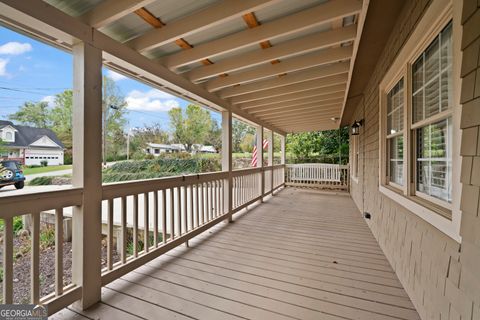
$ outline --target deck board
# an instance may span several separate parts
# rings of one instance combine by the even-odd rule
[[[400,319],[420,319],[415,309],[366,224],[348,195],[338,195],[312,191],[307,189],[287,188],[261,205],[237,216],[231,224],[222,223],[189,241],[190,247],[180,246],[108,285],[102,292],[102,302],[87,311],[66,310],[56,315],[54,319],[83,319],[80,314],[88,318],[113,319],[322,319],[329,320],[344,319],[367,320]]]

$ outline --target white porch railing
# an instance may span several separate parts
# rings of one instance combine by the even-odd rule
[[[309,163],[307,164],[291,164],[286,166],[286,173],[285,182],[287,186],[293,186],[316,187],[330,189],[343,189],[348,190],[348,183],[349,179],[348,170],[348,165],[329,164],[319,163]]]
[[[128,182],[105,184],[102,188],[102,214],[107,222],[106,242],[106,263],[101,274],[101,282],[103,286],[168,251],[184,243],[188,243],[189,239],[205,231],[251,204],[261,199],[284,185],[284,164],[268,167],[238,170],[230,172],[220,172]],[[47,305],[49,315],[82,298],[82,288],[81,282],[74,276],[72,285],[64,286],[63,241],[63,225],[64,213],[75,215],[74,207],[83,205],[83,189],[75,188],[59,191],[0,197],[0,218],[4,220],[3,253],[3,265],[4,269],[2,303],[20,303],[13,299],[14,265],[13,217],[25,215],[31,215],[31,246],[30,303]],[[40,214],[46,211],[55,212],[55,262],[55,284],[53,289],[42,286],[40,271]],[[81,227],[73,225],[73,232],[83,232],[89,236],[88,226]],[[75,237],[72,241],[73,252],[80,247],[82,243],[75,243]],[[229,211],[228,200],[231,191],[233,210]],[[231,177],[232,187],[227,183]]]

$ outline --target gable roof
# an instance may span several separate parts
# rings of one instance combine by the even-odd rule
[[[6,142],[7,147],[8,146],[27,147],[41,138],[41,137],[46,136],[61,147],[61,148],[65,148],[63,144],[52,130],[44,128],[37,128],[28,126],[18,125],[13,124],[12,121],[0,120],[0,128],[10,126],[18,130],[15,134],[15,142]]]

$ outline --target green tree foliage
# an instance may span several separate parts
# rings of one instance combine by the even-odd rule
[[[103,84],[102,107],[103,130],[104,160],[115,160],[119,158],[121,154],[126,154],[126,138],[123,130],[126,123],[125,115],[127,112],[127,104],[119,88],[111,78],[104,76],[103,79]]]
[[[191,152],[193,144],[205,144],[207,138],[212,125],[212,121],[210,112],[196,105],[191,104],[187,106],[185,111],[180,108],[174,108],[169,111],[170,123],[174,142],[183,144],[187,152]]]
[[[7,151],[6,144],[0,137],[0,157],[3,153],[4,155]]]
[[[220,152],[222,147],[222,129],[216,121],[212,119],[210,129],[205,142],[206,145],[210,145],[214,147],[217,152]]]
[[[324,158],[328,158],[335,162],[340,160],[338,158],[348,159],[349,135],[348,127],[347,127],[336,130],[332,130],[316,132],[309,132],[290,134],[287,135],[287,152],[291,154],[294,158],[301,160],[307,160],[315,157],[320,161]]]
[[[250,133],[246,133],[243,138],[240,144],[240,149],[242,152],[246,152],[250,153],[253,151],[253,147],[255,143],[255,135]]]
[[[39,128],[51,128],[50,114],[50,110],[47,102],[25,102],[16,113],[11,114],[9,117],[10,120],[16,121],[22,124]]]
[[[234,119],[233,118],[232,125],[232,148],[234,153],[241,152],[242,150],[241,145],[244,140],[246,135],[249,134],[255,136],[255,129],[247,124],[241,121]]]

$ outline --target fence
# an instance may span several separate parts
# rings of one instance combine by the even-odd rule
[[[251,204],[261,199],[284,185],[285,165],[277,165],[269,167],[248,169],[227,172],[220,172],[147,180],[105,184],[102,188],[102,220],[106,221],[105,243],[106,259],[101,275],[101,282],[103,286],[168,251],[184,243]],[[3,259],[3,304],[20,303],[13,300],[13,272],[14,264],[13,217],[29,214],[31,222],[31,246],[30,257],[31,265],[29,302],[46,304],[50,315],[81,298],[82,294],[81,281],[75,273],[75,259],[73,259],[73,282],[65,286],[63,255],[64,247],[63,223],[64,213],[69,212],[66,216],[76,214],[75,208],[83,205],[82,201],[83,189],[74,188],[66,190],[0,197],[0,218],[4,220]],[[43,288],[41,283],[40,266],[40,214],[46,211],[54,212],[55,220],[55,258],[53,262],[55,270],[55,282],[54,289]],[[73,225],[73,231],[89,236],[88,226]],[[82,247],[82,243],[75,243],[75,236],[72,241],[73,254]]]
[[[348,190],[349,177],[348,172],[348,165],[329,164],[319,163],[312,164],[308,163],[304,164],[292,164],[286,166],[286,170],[285,184],[288,186],[313,187],[329,189],[337,189]]]

